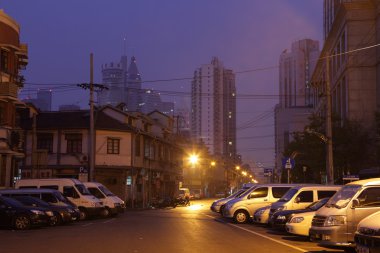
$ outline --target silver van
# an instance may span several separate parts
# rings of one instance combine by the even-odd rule
[[[210,207],[211,211],[217,212],[222,214],[226,203],[232,199],[236,198],[240,196],[251,187],[247,187],[243,186],[244,187],[240,189],[234,193],[229,196],[225,198],[215,200]]]
[[[329,198],[333,196],[342,186],[330,185],[300,185],[295,187],[294,187],[287,192],[281,199],[271,205],[269,216],[272,217],[274,213],[279,211],[286,210],[297,210],[305,208],[314,202],[324,198]]]
[[[223,212],[223,216],[227,218],[231,218],[237,223],[246,223],[254,214],[257,209],[268,205],[279,200],[287,191],[297,185],[283,184],[260,184],[252,187],[241,195],[240,197],[232,199],[226,203]]]
[[[347,251],[352,250],[355,246],[354,237],[357,226],[362,219],[380,210],[380,178],[372,178],[374,179],[360,180],[347,184],[330,199],[325,206],[318,210],[315,215],[312,222],[312,226],[310,230],[310,236],[312,240],[318,241],[320,245],[329,248],[343,248]]]

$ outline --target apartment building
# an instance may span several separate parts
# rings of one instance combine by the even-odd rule
[[[21,74],[21,70],[25,68],[28,62],[28,52],[27,45],[20,42],[20,28],[17,22],[9,16],[2,10],[0,10],[0,188],[5,187],[10,187],[17,174],[19,164],[24,155],[22,147],[22,132],[19,126],[19,119],[18,108],[26,106],[18,99],[18,91],[23,85],[24,78]]]

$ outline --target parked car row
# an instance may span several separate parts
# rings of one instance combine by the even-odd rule
[[[328,248],[340,248],[346,251],[369,252],[380,252],[380,178],[356,181],[342,186],[315,185],[263,184],[255,185],[247,190],[243,189],[225,199],[215,201],[211,206],[212,211],[221,213],[223,217],[228,218],[237,223],[245,223],[249,221],[256,223],[266,224],[276,229],[280,229],[292,234],[307,237],[311,240],[315,241],[321,246]],[[225,208],[221,209],[219,203],[223,203]]]
[[[31,179],[19,180],[16,182],[15,189],[6,189],[0,190],[0,220],[0,226],[9,226],[18,229],[26,229],[34,225],[57,225],[85,219],[92,217],[106,217],[115,215],[125,211],[125,203],[100,183],[92,182],[87,182],[83,183],[79,180],[73,179],[55,178],[57,179]]]

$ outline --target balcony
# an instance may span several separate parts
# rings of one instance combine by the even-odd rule
[[[17,99],[18,95],[18,90],[19,88],[17,84],[13,83],[0,83],[0,97],[9,97]]]

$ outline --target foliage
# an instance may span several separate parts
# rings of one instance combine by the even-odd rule
[[[359,122],[351,121],[346,121],[342,122],[339,118],[333,116],[333,141],[334,173],[335,183],[341,183],[343,174],[358,174],[359,169],[371,167],[377,164],[376,154],[373,150],[374,142],[370,135],[370,132],[362,127]],[[305,127],[304,131],[293,133],[293,139],[287,147],[284,153],[285,157],[293,157],[296,162],[296,167],[291,172],[292,176],[290,181],[295,182],[303,182],[322,183],[326,173],[326,152],[325,131],[325,123],[324,119],[316,115],[311,115],[309,125]],[[378,116],[379,130],[380,132],[380,113]],[[286,175],[283,175],[283,182],[286,178]]]

